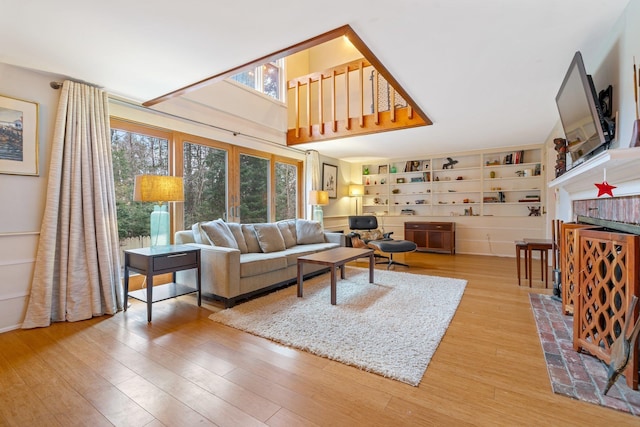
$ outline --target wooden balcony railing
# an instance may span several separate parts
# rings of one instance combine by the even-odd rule
[[[432,123],[416,114],[414,109],[372,66],[365,58],[336,67],[293,79],[288,82],[289,116],[289,128],[287,134],[287,146],[310,142],[402,129],[412,127],[428,125]]]

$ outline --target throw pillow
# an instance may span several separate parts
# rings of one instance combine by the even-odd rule
[[[233,235],[237,243],[239,250],[243,253],[248,253],[248,248],[243,234],[241,225],[238,223],[226,223]]]
[[[297,243],[296,238],[291,230],[291,225],[293,224],[295,228],[295,220],[283,220],[276,223],[284,240],[286,248],[294,247]]]
[[[206,235],[202,229],[201,226],[204,222],[200,222],[192,225],[191,229],[193,234],[195,243],[202,244],[211,245],[211,242]]]
[[[296,227],[297,243],[300,244],[325,243],[324,234],[321,226],[318,221],[300,220],[299,218],[296,222]]]
[[[221,218],[217,220],[208,222],[201,224],[202,229],[213,245],[218,246],[236,249],[239,249],[237,242],[228,226]]]
[[[249,253],[258,253],[262,252],[255,231],[253,224],[242,224],[241,226],[242,230]]]
[[[260,247],[264,253],[282,251],[286,249],[286,245],[278,226],[274,223],[270,223],[266,224],[253,224]]]

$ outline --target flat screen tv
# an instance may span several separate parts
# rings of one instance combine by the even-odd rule
[[[600,148],[604,149],[608,148],[611,138],[601,110],[601,106],[591,76],[586,73],[581,53],[576,52],[556,97],[556,102],[567,142],[568,153],[571,157],[571,164],[574,166],[580,163],[590,155]]]

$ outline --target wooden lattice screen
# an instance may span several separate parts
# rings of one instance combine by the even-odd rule
[[[577,274],[579,270],[578,229],[595,228],[594,226],[585,224],[569,223],[562,223],[561,228],[560,249],[560,263],[562,290],[562,307],[564,314],[573,314],[574,309],[575,293],[577,289],[578,278]]]
[[[628,234],[585,229],[577,229],[579,245],[579,264],[577,294],[574,294],[574,329],[573,344],[576,351],[583,350],[610,364],[610,349],[613,342],[621,333],[627,315],[632,316],[630,324],[635,324],[639,312],[627,313],[632,296],[640,293],[638,270],[640,259],[640,236]],[[638,388],[638,351],[637,347],[632,351],[629,364],[623,373],[629,386],[634,390]]]

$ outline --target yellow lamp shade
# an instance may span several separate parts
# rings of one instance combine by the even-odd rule
[[[309,199],[308,203],[311,205],[317,205],[315,206],[323,205],[327,205],[329,202],[329,193],[326,191],[323,191],[313,190],[309,192]]]
[[[145,202],[159,202],[184,201],[184,190],[182,177],[151,175],[135,175],[134,194],[134,200]]]
[[[352,197],[356,197],[363,196],[364,194],[364,185],[360,184],[352,184],[350,185],[349,186],[349,196]]]

